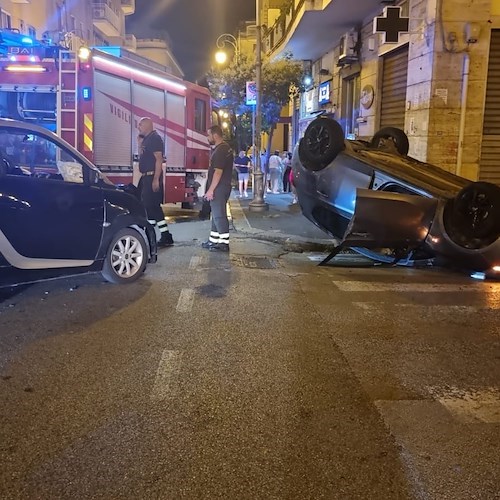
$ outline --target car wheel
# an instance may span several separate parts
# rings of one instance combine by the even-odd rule
[[[102,271],[102,275],[107,281],[118,284],[132,282],[138,279],[142,275],[147,263],[147,247],[143,238],[139,232],[131,228],[126,228],[119,231],[113,239],[108,249],[105,259]]]
[[[343,131],[339,123],[334,120],[327,118],[316,118],[307,127],[303,137],[300,142],[298,152],[300,161],[307,170],[318,171],[326,167],[345,147]]]
[[[500,187],[486,182],[474,182],[462,189],[455,198],[448,203],[444,212],[444,223],[451,239],[458,244],[467,248],[479,248],[489,245],[500,236]]]
[[[407,155],[409,150],[409,143],[408,138],[404,131],[398,128],[394,127],[385,127],[378,131],[373,137],[370,143],[372,148],[383,148],[387,141],[392,141],[398,153],[402,155]]]

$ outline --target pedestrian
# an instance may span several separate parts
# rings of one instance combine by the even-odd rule
[[[260,165],[261,171],[263,175],[263,182],[262,186],[264,197],[265,197],[266,188],[268,181],[268,157],[266,149],[265,148],[261,151],[260,156]]]
[[[270,181],[272,193],[277,194],[280,192],[279,189],[280,178],[282,175],[282,164],[281,160],[279,156],[279,151],[276,150],[270,157],[268,162],[269,166],[269,171]]]
[[[238,157],[235,158],[234,162],[234,166],[238,174],[239,197],[241,198],[245,197],[246,199],[248,196],[247,192],[249,177],[249,171],[251,166],[251,162],[250,158],[246,155],[244,150],[240,150]]]
[[[162,139],[154,129],[152,120],[148,117],[144,117],[139,120],[138,127],[139,134],[138,138],[139,152],[139,169],[141,176],[139,182],[138,187],[142,201],[146,209],[148,220],[155,228],[155,232],[159,232],[158,247],[165,247],[173,245],[173,239],[164,216],[161,206],[163,199],[163,172],[162,167],[164,151],[164,143]]]
[[[290,176],[291,166],[291,162],[292,154],[289,152],[284,152],[282,158],[283,165],[284,169],[283,178],[283,192],[288,193],[286,192],[290,192],[291,188],[291,184],[289,180]]]
[[[201,247],[214,251],[229,252],[229,223],[226,206],[231,193],[231,186],[234,158],[234,154],[230,147],[223,139],[222,129],[217,125],[213,125],[207,132],[208,142],[214,147],[210,159],[207,182],[208,188],[205,194],[205,199],[210,201],[212,216],[212,225],[209,240],[203,243]]]

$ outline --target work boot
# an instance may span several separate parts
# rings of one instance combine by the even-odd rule
[[[200,245],[205,249],[210,249],[216,244],[210,241],[205,241]]]
[[[225,243],[216,243],[218,244],[214,244],[208,248],[210,249],[208,250],[212,251],[229,252],[229,244]]]
[[[161,237],[157,244],[157,246],[161,248],[166,247],[172,246],[174,243],[173,238],[170,232],[166,231],[167,232],[163,232]]]

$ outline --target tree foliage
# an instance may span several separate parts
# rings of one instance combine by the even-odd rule
[[[251,129],[251,122],[252,106],[245,105],[246,97],[246,82],[255,80],[255,59],[242,54],[237,63],[234,59],[228,66],[221,68],[214,68],[208,73],[207,78],[212,96],[219,102],[221,107],[228,110],[237,117],[236,125],[241,135],[248,137]],[[293,60],[289,54],[276,62],[264,62],[262,66],[261,87],[261,116],[262,130],[271,134],[279,121],[282,109],[294,94],[302,89],[303,67],[300,61]]]

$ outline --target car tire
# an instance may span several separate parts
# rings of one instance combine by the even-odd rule
[[[453,200],[449,201],[444,212],[444,225],[451,239],[460,245],[469,248],[480,248],[488,245],[500,237],[500,186],[485,182],[479,181],[470,184],[462,189]]]
[[[300,161],[305,168],[312,171],[319,171],[326,167],[345,148],[344,135],[343,131],[340,125],[337,121],[324,117],[320,117],[312,121],[308,126],[299,144],[298,152]]]
[[[144,272],[147,262],[147,246],[142,235],[136,230],[132,228],[124,228],[117,233],[113,238],[106,254],[102,270],[102,274],[105,279],[111,283],[120,284],[135,282]]]
[[[381,140],[391,140],[394,144],[398,153],[404,156],[408,155],[409,147],[409,143],[408,138],[404,131],[398,128],[394,127],[386,127],[379,130],[373,137],[370,143],[370,146],[377,149],[381,147],[383,143]]]

